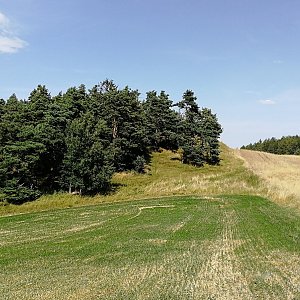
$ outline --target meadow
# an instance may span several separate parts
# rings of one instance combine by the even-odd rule
[[[292,213],[261,197],[241,196],[195,197],[187,196],[109,204],[47,212],[35,213],[0,218],[1,237],[0,260],[0,289],[1,299],[300,299],[300,219]]]

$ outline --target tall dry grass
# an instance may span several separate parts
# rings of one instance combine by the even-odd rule
[[[264,180],[264,184],[268,192],[268,196],[279,204],[298,208],[300,211],[300,156],[290,155],[277,155],[263,152],[246,150],[235,150],[236,155],[244,160],[246,168],[248,168]]]

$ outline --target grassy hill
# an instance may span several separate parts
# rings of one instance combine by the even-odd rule
[[[282,207],[262,196],[272,196],[272,200],[296,198],[278,193],[280,187],[272,185],[254,166],[257,156],[252,153],[246,157],[248,168],[236,152],[223,145],[221,166],[207,166],[199,168],[181,164],[177,154],[167,151],[153,154],[152,162],[146,174],[124,173],[116,174],[113,179],[115,191],[105,196],[83,197],[60,194],[45,196],[37,201],[18,206],[1,206],[0,223],[0,298],[8,300],[73,299],[245,299],[300,299],[300,222],[299,211]],[[265,172],[277,165],[278,161],[274,164],[262,166]]]
[[[151,162],[146,173],[141,175],[133,173],[119,173],[114,175],[113,182],[115,190],[111,195],[91,197],[83,197],[65,194],[57,194],[41,197],[39,200],[19,206],[12,205],[0,207],[0,215],[9,214],[30,212],[86,205],[91,205],[106,202],[111,202],[176,195],[209,195],[230,194],[267,195],[267,189],[261,184],[261,180],[243,165],[243,161],[237,158],[233,150],[222,144],[221,147],[221,161],[220,166],[211,166],[207,165],[202,168],[198,168],[188,165],[182,164],[179,160],[179,155],[170,151],[164,151],[160,153],[153,153]]]

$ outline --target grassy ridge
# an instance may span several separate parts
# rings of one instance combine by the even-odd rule
[[[68,209],[51,212],[34,213],[0,218],[1,237],[0,258],[0,295],[5,299],[179,299],[300,299],[300,217],[260,197],[230,195],[221,197],[205,197],[187,196],[142,200]]]
[[[208,195],[231,194],[242,194],[267,195],[267,190],[263,186],[259,178],[244,167],[243,162],[234,155],[233,151],[221,143],[221,161],[220,166],[211,166],[207,165],[202,168],[198,168],[188,165],[182,164],[179,160],[179,155],[170,151],[164,151],[160,153],[154,153],[147,173],[142,175],[131,173],[119,173],[114,175],[113,182],[116,191],[106,196],[86,197],[74,196],[66,194],[58,194],[41,197],[39,200],[19,206],[10,205],[8,206],[0,206],[0,214],[4,215],[8,214],[21,213],[78,206],[97,204],[104,202],[110,202],[157,197],[176,195]]]

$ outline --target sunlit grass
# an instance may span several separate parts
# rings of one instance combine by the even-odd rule
[[[116,203],[27,214],[0,218],[0,298],[8,300],[81,299],[235,299],[300,299],[300,220],[298,216],[261,197],[231,195],[214,197],[179,196]]]

